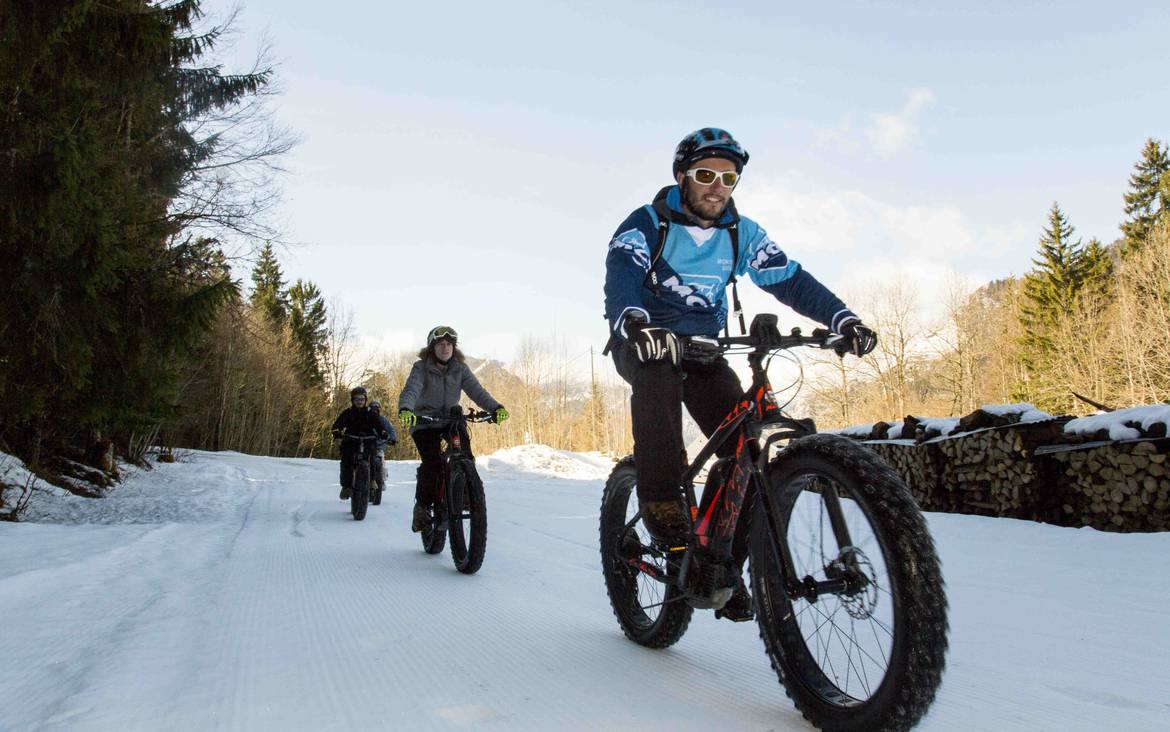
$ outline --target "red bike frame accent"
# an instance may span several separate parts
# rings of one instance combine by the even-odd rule
[[[721,435],[738,430],[734,461],[710,497],[704,492],[693,528],[699,545],[710,550],[717,556],[730,556],[731,546],[752,475],[752,466],[758,457],[758,444],[752,439],[758,436],[759,424],[779,408],[772,396],[771,384],[764,379],[755,384],[754,393],[751,399],[744,398],[727,416],[713,435],[708,444],[722,444]]]

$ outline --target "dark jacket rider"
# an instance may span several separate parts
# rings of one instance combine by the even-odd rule
[[[391,440],[391,435],[383,426],[378,414],[367,406],[368,393],[364,387],[358,386],[351,390],[351,406],[340,413],[330,429],[334,438],[372,435],[384,440]],[[353,458],[358,446],[356,441],[342,439],[340,447],[341,458],[340,475],[341,490],[340,495],[341,500],[349,500],[352,491],[353,465]]]

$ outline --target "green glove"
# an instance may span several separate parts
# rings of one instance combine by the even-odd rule
[[[509,415],[507,411],[503,406],[499,406],[495,411],[494,416],[496,423],[501,423],[508,419]]]
[[[405,428],[413,428],[417,423],[417,416],[411,410],[405,409],[401,409],[398,416],[401,423]]]

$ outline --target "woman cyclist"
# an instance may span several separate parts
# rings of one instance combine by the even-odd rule
[[[437,498],[437,487],[441,469],[441,441],[445,433],[443,421],[449,416],[451,408],[459,405],[461,395],[465,392],[481,408],[493,414],[498,424],[508,419],[508,412],[480,383],[465,362],[464,356],[457,346],[457,332],[449,326],[437,326],[427,336],[427,346],[419,352],[419,359],[413,366],[399,398],[399,420],[410,432],[422,460],[417,472],[416,497],[412,520],[412,532],[422,531],[428,519],[427,509]],[[470,437],[464,424],[459,427],[464,453],[472,457]],[[433,418],[441,421],[419,423],[418,416]]]

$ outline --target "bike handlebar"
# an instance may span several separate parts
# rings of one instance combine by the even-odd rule
[[[495,421],[495,415],[491,412],[469,409],[465,414],[460,407],[456,406],[451,408],[450,414],[446,417],[432,417],[421,415],[416,415],[419,422],[439,423],[464,422],[482,423]]]
[[[759,314],[753,320],[748,335],[697,339],[692,337],[687,345],[704,343],[721,351],[725,351],[736,346],[748,346],[759,352],[790,349],[803,346],[836,351],[839,356],[849,352],[848,340],[843,336],[822,328],[814,329],[811,335],[802,335],[800,328],[793,328],[788,335],[781,334],[776,325],[777,319],[775,315],[767,314]]]
[[[845,339],[842,335],[831,333],[824,329],[815,329],[811,335],[806,336],[801,334],[799,328],[794,328],[792,333],[788,335],[777,334],[771,337],[749,336],[720,337],[715,339],[724,350],[733,346],[749,346],[769,350],[783,350],[803,346],[808,346],[816,348],[840,350],[839,346]]]

